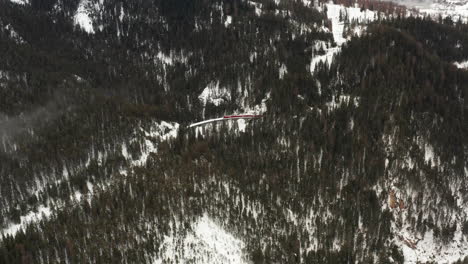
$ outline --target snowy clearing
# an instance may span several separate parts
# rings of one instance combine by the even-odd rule
[[[82,0],[79,5],[74,17],[74,21],[75,25],[77,25],[86,32],[90,34],[94,34],[94,30],[92,21],[90,17],[89,10],[88,8],[89,4],[88,0]]]
[[[262,12],[262,4],[260,3],[255,2],[251,1],[246,2],[251,6],[253,6],[255,9],[255,13],[257,16],[261,16]]]
[[[160,258],[156,259],[153,264],[171,263],[178,259],[182,263],[207,264],[226,264],[230,263],[234,264],[247,263],[244,259],[243,251],[245,246],[243,242],[227,232],[213,221],[209,216],[205,215],[190,225],[192,226],[183,237],[171,235],[166,237],[160,247]]]
[[[18,44],[24,44],[25,42],[23,38],[16,32],[12,25],[8,24],[4,27],[9,33],[9,37]]]
[[[457,68],[462,69],[468,69],[468,59],[467,61],[461,62],[454,62],[454,64]]]
[[[468,256],[468,237],[463,234],[463,225],[468,217],[468,200],[466,195],[462,194],[463,184],[457,181],[451,189],[457,209],[455,213],[445,213],[451,217],[449,218],[447,224],[455,226],[454,234],[452,239],[445,243],[435,236],[433,228],[428,228],[422,236],[420,232],[413,229],[411,222],[407,219],[416,219],[421,211],[425,215],[431,214],[431,210],[426,208],[416,208],[410,209],[411,201],[417,200],[418,192],[412,189],[408,186],[404,187],[400,184],[391,180],[389,184],[385,180],[375,186],[377,193],[386,193],[387,197],[381,197],[381,208],[391,210],[394,218],[391,224],[391,232],[394,234],[392,242],[400,248],[405,259],[404,263],[412,264],[423,263],[451,263]],[[421,160],[427,164],[430,162],[432,166],[438,166],[440,158],[436,151],[426,138],[422,136],[418,136],[417,141],[418,146],[421,151]],[[388,155],[395,152],[396,140],[393,132],[382,137]],[[401,156],[402,166],[410,171],[418,161],[408,153]],[[387,171],[391,171],[388,159],[385,165]],[[426,192],[422,194],[426,197],[434,194],[430,192]],[[382,190],[391,190],[392,196]],[[440,198],[434,197],[434,201]],[[404,202],[401,208],[400,202]],[[444,208],[438,208],[438,210],[444,210]],[[392,200],[395,205],[391,206]]]
[[[450,17],[455,21],[461,19],[464,23],[468,22],[468,2],[461,0],[447,0],[449,1],[440,0],[442,1],[426,2],[423,1],[419,2],[414,1],[409,4],[403,1],[402,0],[401,4],[406,4],[419,10],[421,16],[428,15],[435,19],[438,19],[439,15],[443,18]]]
[[[432,230],[428,230],[422,238],[408,231],[409,227],[397,228],[393,222],[392,228],[396,235],[394,243],[401,248],[405,259],[405,263],[412,264],[431,262],[438,263],[452,263],[468,255],[468,241],[462,232],[462,219],[458,219],[457,229],[451,242],[446,245],[437,241]]]
[[[231,100],[231,94],[229,90],[227,88],[221,87],[219,81],[215,81],[217,82],[212,82],[207,85],[203,91],[198,97],[204,107],[207,103],[211,103],[215,105],[216,106],[218,106],[230,100]]]
[[[29,0],[9,0],[12,2],[17,4],[24,5],[29,4]]]
[[[126,146],[122,146],[122,153],[124,157],[128,160],[130,160],[133,166],[143,166],[146,162],[149,155],[157,152],[157,143],[152,142],[155,138],[160,141],[164,141],[176,137],[178,133],[180,125],[174,122],[168,123],[170,122],[161,121],[160,123],[156,123],[150,127],[149,131],[146,131],[140,128],[141,132],[143,132],[145,137],[145,142],[143,147],[142,145],[142,151],[141,156],[137,159],[133,161],[128,153]]]
[[[20,220],[21,219],[19,224],[15,224],[11,225],[7,228],[1,230],[0,234],[5,236],[8,235],[12,236],[19,232],[20,230],[24,230],[28,224],[33,222],[37,222],[43,219],[47,218],[51,215],[52,211],[49,207],[45,207],[41,205],[37,210],[37,212],[31,212],[24,216],[21,216]]]
[[[227,16],[226,19],[225,24],[224,22],[225,27],[228,27],[232,22],[232,16]]]
[[[334,41],[338,46],[324,49],[325,45],[321,45],[324,50],[325,50],[325,54],[316,56],[312,58],[310,66],[310,72],[313,74],[315,71],[316,67],[319,63],[323,63],[329,67],[331,64],[336,54],[341,50],[341,46],[346,43],[349,39],[344,37],[343,34],[345,30],[345,24],[349,24],[350,21],[354,21],[365,24],[374,20],[376,15],[375,12],[368,10],[361,11],[361,9],[357,7],[347,7],[330,3],[326,4],[327,12],[327,16],[331,21],[332,32]],[[359,25],[354,31],[354,33],[361,34],[363,30]]]
[[[340,47],[333,47],[335,48],[331,48],[327,49],[325,54],[313,57],[313,58],[310,65],[310,72],[313,73],[314,73],[317,66],[321,63],[325,64],[329,68],[331,64],[335,55],[341,50]]]

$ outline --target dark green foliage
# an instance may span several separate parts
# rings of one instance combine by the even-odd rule
[[[392,20],[385,23],[387,24],[405,31],[410,34],[424,46],[448,62],[457,61],[464,61],[468,56],[468,25],[460,23],[455,23],[448,21],[444,23],[440,23],[428,18],[417,18],[412,17],[405,19],[400,19]]]
[[[256,263],[375,263],[404,262],[400,249],[393,244],[392,226],[396,210],[409,210],[411,228],[422,234],[430,228],[441,242],[451,241],[456,230],[450,213],[457,210],[457,203],[449,185],[455,181],[463,181],[467,158],[466,96],[468,87],[468,73],[451,66],[452,61],[468,57],[465,48],[453,48],[458,42],[467,47],[465,25],[440,24],[422,19],[395,19],[373,25],[368,34],[350,41],[328,70],[320,64],[313,76],[309,71],[312,46],[319,41],[333,42],[331,35],[317,29],[326,23],[325,16],[297,1],[261,1],[264,12],[258,17],[252,5],[244,1],[105,1],[94,26],[96,33],[91,36],[73,26],[72,16],[78,5],[77,1],[34,1],[28,7],[0,2],[0,133],[0,227],[19,222],[22,216],[42,206],[57,207],[50,219],[34,224],[12,237],[3,237],[0,247],[0,263],[81,262],[106,263],[147,263],[160,255],[165,236],[184,236],[201,214],[207,214],[246,244],[246,257]],[[232,113],[244,105],[252,107],[267,98],[268,111],[264,118],[250,122],[244,134],[223,124],[205,130],[203,137],[184,126],[193,121]],[[160,120],[179,122],[181,126],[178,137],[164,142],[145,133]],[[384,209],[391,181],[398,188],[419,192],[418,196],[404,197],[403,209]],[[197,96],[213,82],[229,91],[224,104],[202,104]],[[155,142],[157,149],[142,166],[131,165],[145,151],[146,141]],[[425,160],[425,144],[432,146],[439,159],[433,165]],[[14,41],[4,29],[10,24],[25,41]],[[84,197],[80,202],[69,201],[77,191]],[[440,195],[439,204],[435,205],[427,193]],[[173,56],[173,63],[163,63],[159,57]],[[232,16],[232,24],[226,27],[224,21],[227,15]],[[288,70],[281,79],[279,72],[284,65]],[[311,28],[311,32],[301,32],[302,24]],[[54,11],[54,3],[63,8]],[[126,14],[120,19],[120,7]],[[394,143],[385,143],[390,135]]]
[[[468,235],[468,221],[467,221],[465,222],[464,222],[462,227],[462,231],[464,235]]]

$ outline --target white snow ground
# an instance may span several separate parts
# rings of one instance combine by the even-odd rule
[[[249,1],[246,3],[254,7],[255,8],[255,12],[257,16],[261,16],[262,12],[262,5],[263,4],[259,3],[253,1]]]
[[[176,259],[181,263],[206,264],[238,264],[247,263],[244,259],[243,251],[245,246],[243,242],[226,231],[218,225],[208,216],[205,215],[192,224],[190,230],[182,237],[176,235],[166,236],[159,249],[159,258],[153,261],[153,264],[174,263]]]
[[[346,43],[349,39],[345,38],[343,34],[345,27],[345,23],[355,20],[359,23],[366,23],[374,20],[376,16],[375,12],[368,10],[361,11],[361,9],[357,7],[347,7],[340,5],[334,4],[330,2],[329,4],[326,4],[327,12],[327,17],[331,20],[332,24],[332,30],[333,38],[337,46],[335,47],[325,48],[325,44],[321,46],[325,49],[325,55],[313,56],[310,66],[310,72],[313,74],[316,68],[319,63],[324,63],[328,66],[330,66],[332,62],[335,55],[341,50],[341,46]],[[358,34],[362,33],[362,28],[358,28],[358,30],[354,32]],[[348,20],[344,21],[347,16]]]
[[[143,147],[141,156],[137,159],[133,160],[128,154],[125,146],[122,147],[122,153],[124,157],[128,160],[130,160],[133,166],[142,166],[146,163],[148,156],[152,153],[157,153],[157,144],[153,140],[165,141],[177,136],[180,125],[174,122],[168,123],[170,122],[161,121],[160,123],[156,123],[147,131],[140,128],[140,130],[144,133],[145,137],[145,143]]]
[[[219,81],[215,82],[210,82],[207,86],[199,96],[199,99],[202,103],[204,107],[207,103],[211,103],[217,106],[218,106],[230,100],[231,100],[231,94],[229,90],[227,88],[221,87]]]
[[[205,117],[205,107],[208,102],[214,104],[215,106],[219,106],[232,100],[231,92],[228,88],[220,87],[219,81],[214,81],[209,83],[198,97],[203,106],[202,117]],[[248,89],[242,89],[241,83],[239,83],[237,92],[241,95],[236,101],[236,103],[239,107],[239,109],[233,113],[229,113],[229,115],[263,115],[267,110],[266,102],[270,99],[270,93],[267,93],[265,97],[260,104],[252,106],[247,102],[248,94]],[[238,131],[244,132],[247,125],[247,121],[243,119],[236,119],[228,122],[223,117],[219,118],[208,119],[193,123],[188,127],[196,127],[196,134],[203,135],[203,127],[199,127],[205,124],[214,123],[220,121],[226,121],[230,129],[235,121],[237,124]],[[284,65],[283,74],[288,71]],[[251,85],[247,84],[248,88]]]
[[[20,231],[20,230],[24,230],[27,225],[33,222],[37,222],[50,216],[52,212],[50,208],[49,207],[45,207],[41,205],[37,210],[37,212],[31,212],[24,216],[21,216],[21,220],[19,224],[15,224],[8,227],[3,230],[1,230],[0,235],[14,235]]]
[[[329,111],[334,110],[335,110],[343,105],[346,105],[350,103],[354,105],[355,106],[359,106],[359,98],[353,98],[352,102],[351,100],[351,96],[347,95],[334,96],[333,94],[331,101],[326,103],[327,108]]]
[[[395,234],[394,242],[401,248],[405,259],[405,263],[410,264],[424,263],[428,262],[432,263],[447,264],[452,263],[461,259],[468,255],[468,241],[466,236],[462,232],[462,227],[463,219],[457,219],[457,229],[451,242],[446,245],[442,243],[435,238],[432,230],[428,230],[423,237],[413,234],[408,226],[405,226],[397,228],[393,222],[392,225],[392,229]],[[464,219],[466,219],[468,210],[465,207]]]
[[[410,1],[394,0],[399,4],[404,5],[410,8],[414,8],[418,10],[421,15],[428,15],[435,19],[438,19],[439,15],[443,18],[450,16],[456,22],[459,18],[464,22],[468,22],[468,2],[465,0],[448,0],[426,1]]]
[[[422,237],[412,232],[408,224],[403,221],[403,227],[397,227],[395,222],[392,223],[392,231],[395,235],[394,243],[400,247],[405,259],[405,263],[412,264],[429,262],[438,263],[451,263],[468,256],[468,238],[462,234],[462,228],[461,224],[468,218],[468,201],[464,201],[459,194],[457,201],[461,211],[459,215],[455,216],[454,220],[457,224],[457,228],[453,239],[449,244],[444,244],[435,238],[431,229]],[[318,63],[324,63],[330,67],[335,55],[340,51],[342,46],[349,40],[342,36],[345,25],[339,18],[341,13],[343,17],[346,13],[350,20],[356,19],[364,24],[353,30],[355,33],[360,34],[365,26],[365,22],[373,21],[376,15],[374,12],[370,11],[361,12],[359,8],[349,8],[339,5],[330,4],[325,5],[327,6],[327,15],[332,23],[332,33],[337,46],[330,48],[326,48],[326,43],[317,43],[316,51],[321,48],[327,52],[323,55],[317,56],[312,59],[310,67],[312,75]],[[468,3],[465,4],[454,4],[449,8],[439,5],[432,9],[422,10],[425,12],[432,12],[432,14],[437,14],[442,13],[443,17],[452,14],[457,14],[468,18]],[[423,144],[424,155],[424,159],[427,164],[430,160],[432,165],[437,164],[437,158],[432,147],[427,144]],[[350,97],[345,95],[338,98],[333,97],[333,100],[327,103],[328,110],[332,110],[344,103],[349,103]],[[462,69],[468,69],[468,61],[462,62],[454,62],[454,65]],[[359,104],[358,98],[353,102],[355,105]],[[413,161],[408,160],[410,168]],[[399,214],[402,212],[394,212],[394,214]],[[448,9],[453,11],[447,12]]]
[[[428,228],[426,232],[422,237],[419,233],[413,231],[410,224],[406,219],[410,218],[410,211],[406,209],[401,210],[397,208],[391,209],[396,221],[392,223],[391,229],[394,234],[394,242],[403,252],[405,263],[411,264],[424,263],[435,263],[448,264],[462,259],[468,256],[468,238],[462,231],[464,223],[468,217],[468,200],[464,199],[464,195],[459,190],[455,192],[455,198],[459,211],[451,216],[450,224],[455,224],[456,228],[453,239],[448,243],[444,243],[434,236],[434,231]],[[425,159],[430,160],[437,160],[437,155],[431,150],[428,154],[426,148],[425,155]],[[413,193],[413,198],[415,193],[409,190],[400,193]],[[461,185],[455,184],[457,190]],[[396,222],[400,223],[398,226]]]
[[[94,30],[92,21],[90,15],[89,6],[90,4],[88,0],[82,0],[79,5],[77,10],[74,16],[74,21],[75,25],[77,25],[85,31],[90,34],[92,34],[95,32]]]
[[[9,37],[18,44],[21,44],[25,43],[24,39],[16,32],[12,25],[8,24],[3,28],[9,32]]]
[[[225,27],[228,27],[232,22],[232,16],[227,16],[226,19],[225,24],[224,22]]]
[[[454,64],[457,68],[462,69],[468,69],[468,59],[467,61],[461,62],[454,62]]]
[[[459,191],[464,187],[455,182],[452,192],[458,208],[456,213],[451,214],[450,224],[455,224],[456,228],[453,239],[448,243],[444,243],[435,237],[432,229],[428,228],[425,234],[422,236],[417,232],[413,230],[409,221],[410,218],[416,219],[419,212],[422,208],[413,209],[407,208],[402,209],[389,207],[388,197],[382,197],[382,208],[391,210],[395,220],[391,223],[391,230],[394,235],[393,241],[402,251],[405,261],[403,262],[408,264],[427,263],[451,263],[468,256],[468,237],[462,234],[462,226],[468,217],[468,199]],[[410,207],[412,206],[410,200],[416,200],[417,192],[408,187],[404,187],[396,188],[399,184],[391,181],[389,182],[384,181],[375,186],[377,193],[381,193],[385,189],[396,190],[396,198],[400,199]],[[425,164],[431,162],[432,166],[439,166],[439,156],[431,144],[421,136],[418,140],[418,145],[422,152]],[[383,137],[388,153],[394,153],[394,142],[396,142],[393,133]],[[406,161],[406,165],[409,170],[413,168],[416,161],[411,158],[409,153],[403,155],[402,160]],[[431,214],[431,209],[424,209],[423,214]],[[422,196],[429,197],[433,193],[424,192]],[[386,169],[388,169],[388,160],[386,163]],[[438,208],[438,210],[444,210],[444,208]],[[440,199],[435,196],[435,200]]]
[[[29,4],[29,0],[9,0],[12,2],[17,4],[24,5]]]

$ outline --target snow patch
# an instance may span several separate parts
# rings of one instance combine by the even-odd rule
[[[324,49],[326,54],[315,56],[311,59],[310,70],[312,74],[315,72],[316,66],[320,63],[325,63],[329,68],[336,54],[341,50],[341,46],[346,43],[349,39],[344,37],[343,35],[345,27],[345,23],[349,23],[349,21],[355,21],[365,24],[375,19],[375,12],[368,10],[361,11],[361,9],[357,7],[347,7],[340,5],[330,3],[326,4],[327,10],[327,16],[331,21],[333,39],[337,46],[333,47],[327,49],[325,43],[316,43],[315,49]],[[353,32],[359,35],[362,34],[363,28],[359,28]]]
[[[156,56],[160,61],[167,65],[173,65],[173,61],[172,56],[164,54],[163,52],[159,51],[157,55]]]
[[[45,207],[41,205],[37,210],[37,212],[31,212],[24,216],[21,216],[19,224],[14,224],[0,231],[0,234],[13,236],[19,232],[21,230],[25,230],[28,224],[32,223],[33,222],[37,222],[50,216],[52,212],[50,208],[49,207]]]
[[[457,68],[462,69],[468,69],[468,59],[467,61],[461,62],[454,62],[454,64]]]
[[[330,19],[332,23],[332,30],[333,38],[336,44],[340,46],[347,41],[346,40],[343,36],[344,26],[344,22],[339,17],[343,18],[343,13],[346,9],[347,8],[341,5],[331,4],[327,4],[327,15],[328,19]]]
[[[11,2],[21,5],[25,5],[29,4],[29,0],[10,0]]]
[[[422,238],[409,231],[409,228],[397,228],[393,222],[392,225],[392,230],[401,230],[396,232],[395,244],[401,248],[405,261],[404,263],[410,264],[425,263],[452,263],[464,258],[466,256],[468,256],[468,241],[462,232],[462,219],[458,219],[457,229],[451,242],[447,244],[440,243],[434,236],[433,230],[427,230]]]
[[[262,12],[262,5],[261,3],[257,3],[252,1],[248,1],[247,3],[255,8],[255,13],[257,16],[261,16]]]
[[[347,95],[341,95],[337,97],[333,95],[331,101],[326,103],[327,108],[330,110],[334,110],[342,106],[342,105],[346,105],[350,103],[351,102],[355,107],[359,106],[359,98],[354,97],[352,101],[351,98],[351,96]]]
[[[227,16],[225,23],[224,22],[225,27],[228,27],[232,22],[232,16]]]
[[[170,51],[169,55],[163,52],[158,48],[159,50],[154,59],[155,64],[156,63],[161,62],[165,69],[165,66],[172,66],[176,63],[186,64],[191,54],[183,51],[178,52]]]
[[[208,84],[208,85],[198,97],[201,102],[205,107],[207,103],[211,103],[215,105],[216,106],[218,106],[230,100],[231,100],[231,94],[229,90],[225,88],[220,88],[220,84],[218,80],[217,82],[212,82]]]
[[[432,146],[433,145],[427,144],[424,145],[425,154],[425,158],[426,163],[431,162],[434,166],[434,159],[435,161],[434,154],[434,150]]]
[[[310,66],[310,72],[313,73],[314,73],[317,66],[321,63],[322,63],[328,67],[330,67],[330,66],[333,61],[333,59],[335,56],[341,49],[340,47],[335,47],[333,48],[327,49],[325,54],[313,57]]]
[[[148,156],[152,153],[157,153],[157,143],[154,142],[154,140],[164,141],[176,137],[178,133],[180,125],[174,122],[168,123],[170,122],[161,121],[160,123],[156,123],[150,127],[149,131],[146,131],[141,128],[140,129],[144,134],[145,139],[145,143],[143,147],[141,155],[139,159],[131,161],[133,166],[142,166],[146,163]],[[127,152],[126,147],[122,149],[122,153],[125,158],[129,156]]]
[[[396,136],[398,128],[394,128],[390,133],[383,136],[383,140],[387,157],[393,157],[392,162],[386,160],[385,167],[390,176],[375,186],[376,193],[385,196],[380,198],[382,209],[390,209],[394,219],[391,225],[391,230],[394,235],[392,242],[401,249],[406,263],[414,264],[419,263],[451,263],[468,256],[468,237],[463,234],[463,225],[468,217],[468,198],[462,193],[466,186],[464,181],[459,182],[455,181],[451,187],[451,194],[456,202],[456,208],[451,210],[439,205],[441,199],[439,194],[435,193],[431,190],[422,191],[412,189],[409,185],[403,186],[392,174],[400,172],[394,170],[393,164],[401,165],[403,170],[411,170],[421,162],[429,163],[433,166],[439,166],[440,160],[436,150],[423,136],[417,136],[416,143],[420,150],[420,155],[410,155],[410,153],[393,155],[398,149],[399,143]],[[422,213],[422,221],[428,220],[428,215],[433,215],[432,218],[437,220],[433,214],[435,210],[442,210],[447,217],[445,224],[455,228],[453,237],[449,237],[449,241],[445,242],[434,234],[434,229],[428,226],[424,235],[414,229],[412,221],[418,218],[418,214]],[[426,203],[421,206],[414,202],[419,195],[426,197]],[[392,195],[382,190],[396,190]],[[393,208],[390,206],[394,203]]]
[[[173,235],[166,236],[159,249],[159,258],[152,262],[155,264],[179,262],[183,263],[206,264],[223,264],[232,263],[234,264],[247,263],[244,259],[244,254],[243,252],[246,244],[226,231],[205,214],[205,215],[196,221],[182,238]]]
[[[90,4],[89,0],[82,0],[79,5],[74,17],[74,21],[75,25],[77,25],[85,31],[90,34],[94,33],[93,23],[90,16],[89,6]]]
[[[288,73],[287,68],[285,64],[282,64],[280,68],[279,69],[279,79],[283,79],[284,75]]]
[[[437,20],[440,15],[443,19],[447,17],[451,17],[453,21],[457,21],[459,19],[464,23],[468,22],[468,3],[464,0],[450,0],[428,1],[406,1],[398,0],[397,3],[408,6],[408,7],[417,9],[420,12],[416,14],[422,16],[428,15],[434,19]]]
[[[9,37],[13,40],[18,44],[22,44],[25,43],[24,39],[15,31],[12,25],[9,24],[4,27],[9,33]]]
[[[124,11],[123,6],[121,6],[119,18],[120,21],[122,22],[125,16],[125,12]]]
[[[304,5],[304,6],[308,7],[312,7],[314,4],[312,0],[302,0],[302,1]]]

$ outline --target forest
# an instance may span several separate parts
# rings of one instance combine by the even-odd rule
[[[400,241],[394,230],[410,230],[422,238],[429,232],[440,245],[450,244],[460,231],[463,241],[468,241],[467,201],[468,135],[468,71],[456,67],[452,62],[468,60],[468,25],[448,18],[436,20],[425,17],[403,17],[395,7],[368,25],[363,35],[352,35],[352,27],[361,26],[355,21],[344,21],[348,41],[330,64],[320,62],[312,74],[310,68],[312,57],[326,53],[322,46],[336,47],[323,2],[314,3],[320,8],[307,7],[303,1],[240,0],[90,1],[99,7],[93,15],[96,31],[91,35],[74,24],[73,16],[80,4],[78,0],[31,0],[29,5],[19,5],[9,1],[0,1],[0,231],[23,221],[22,217],[41,208],[51,208],[52,214],[14,233],[0,236],[0,263],[186,263],[203,263],[203,259],[189,258],[181,247],[193,229],[192,224],[205,215],[246,243],[242,258],[248,263],[405,263]],[[196,129],[186,128],[190,123],[254,108],[264,101],[267,108],[263,118],[248,123],[243,132],[236,123],[221,123]],[[198,96],[214,81],[230,93],[222,104],[202,103]],[[173,259],[167,258],[168,237],[179,247]],[[387,199],[398,197],[398,206],[388,205]],[[176,135],[167,137],[176,126]],[[228,15],[233,21],[226,25]]]

